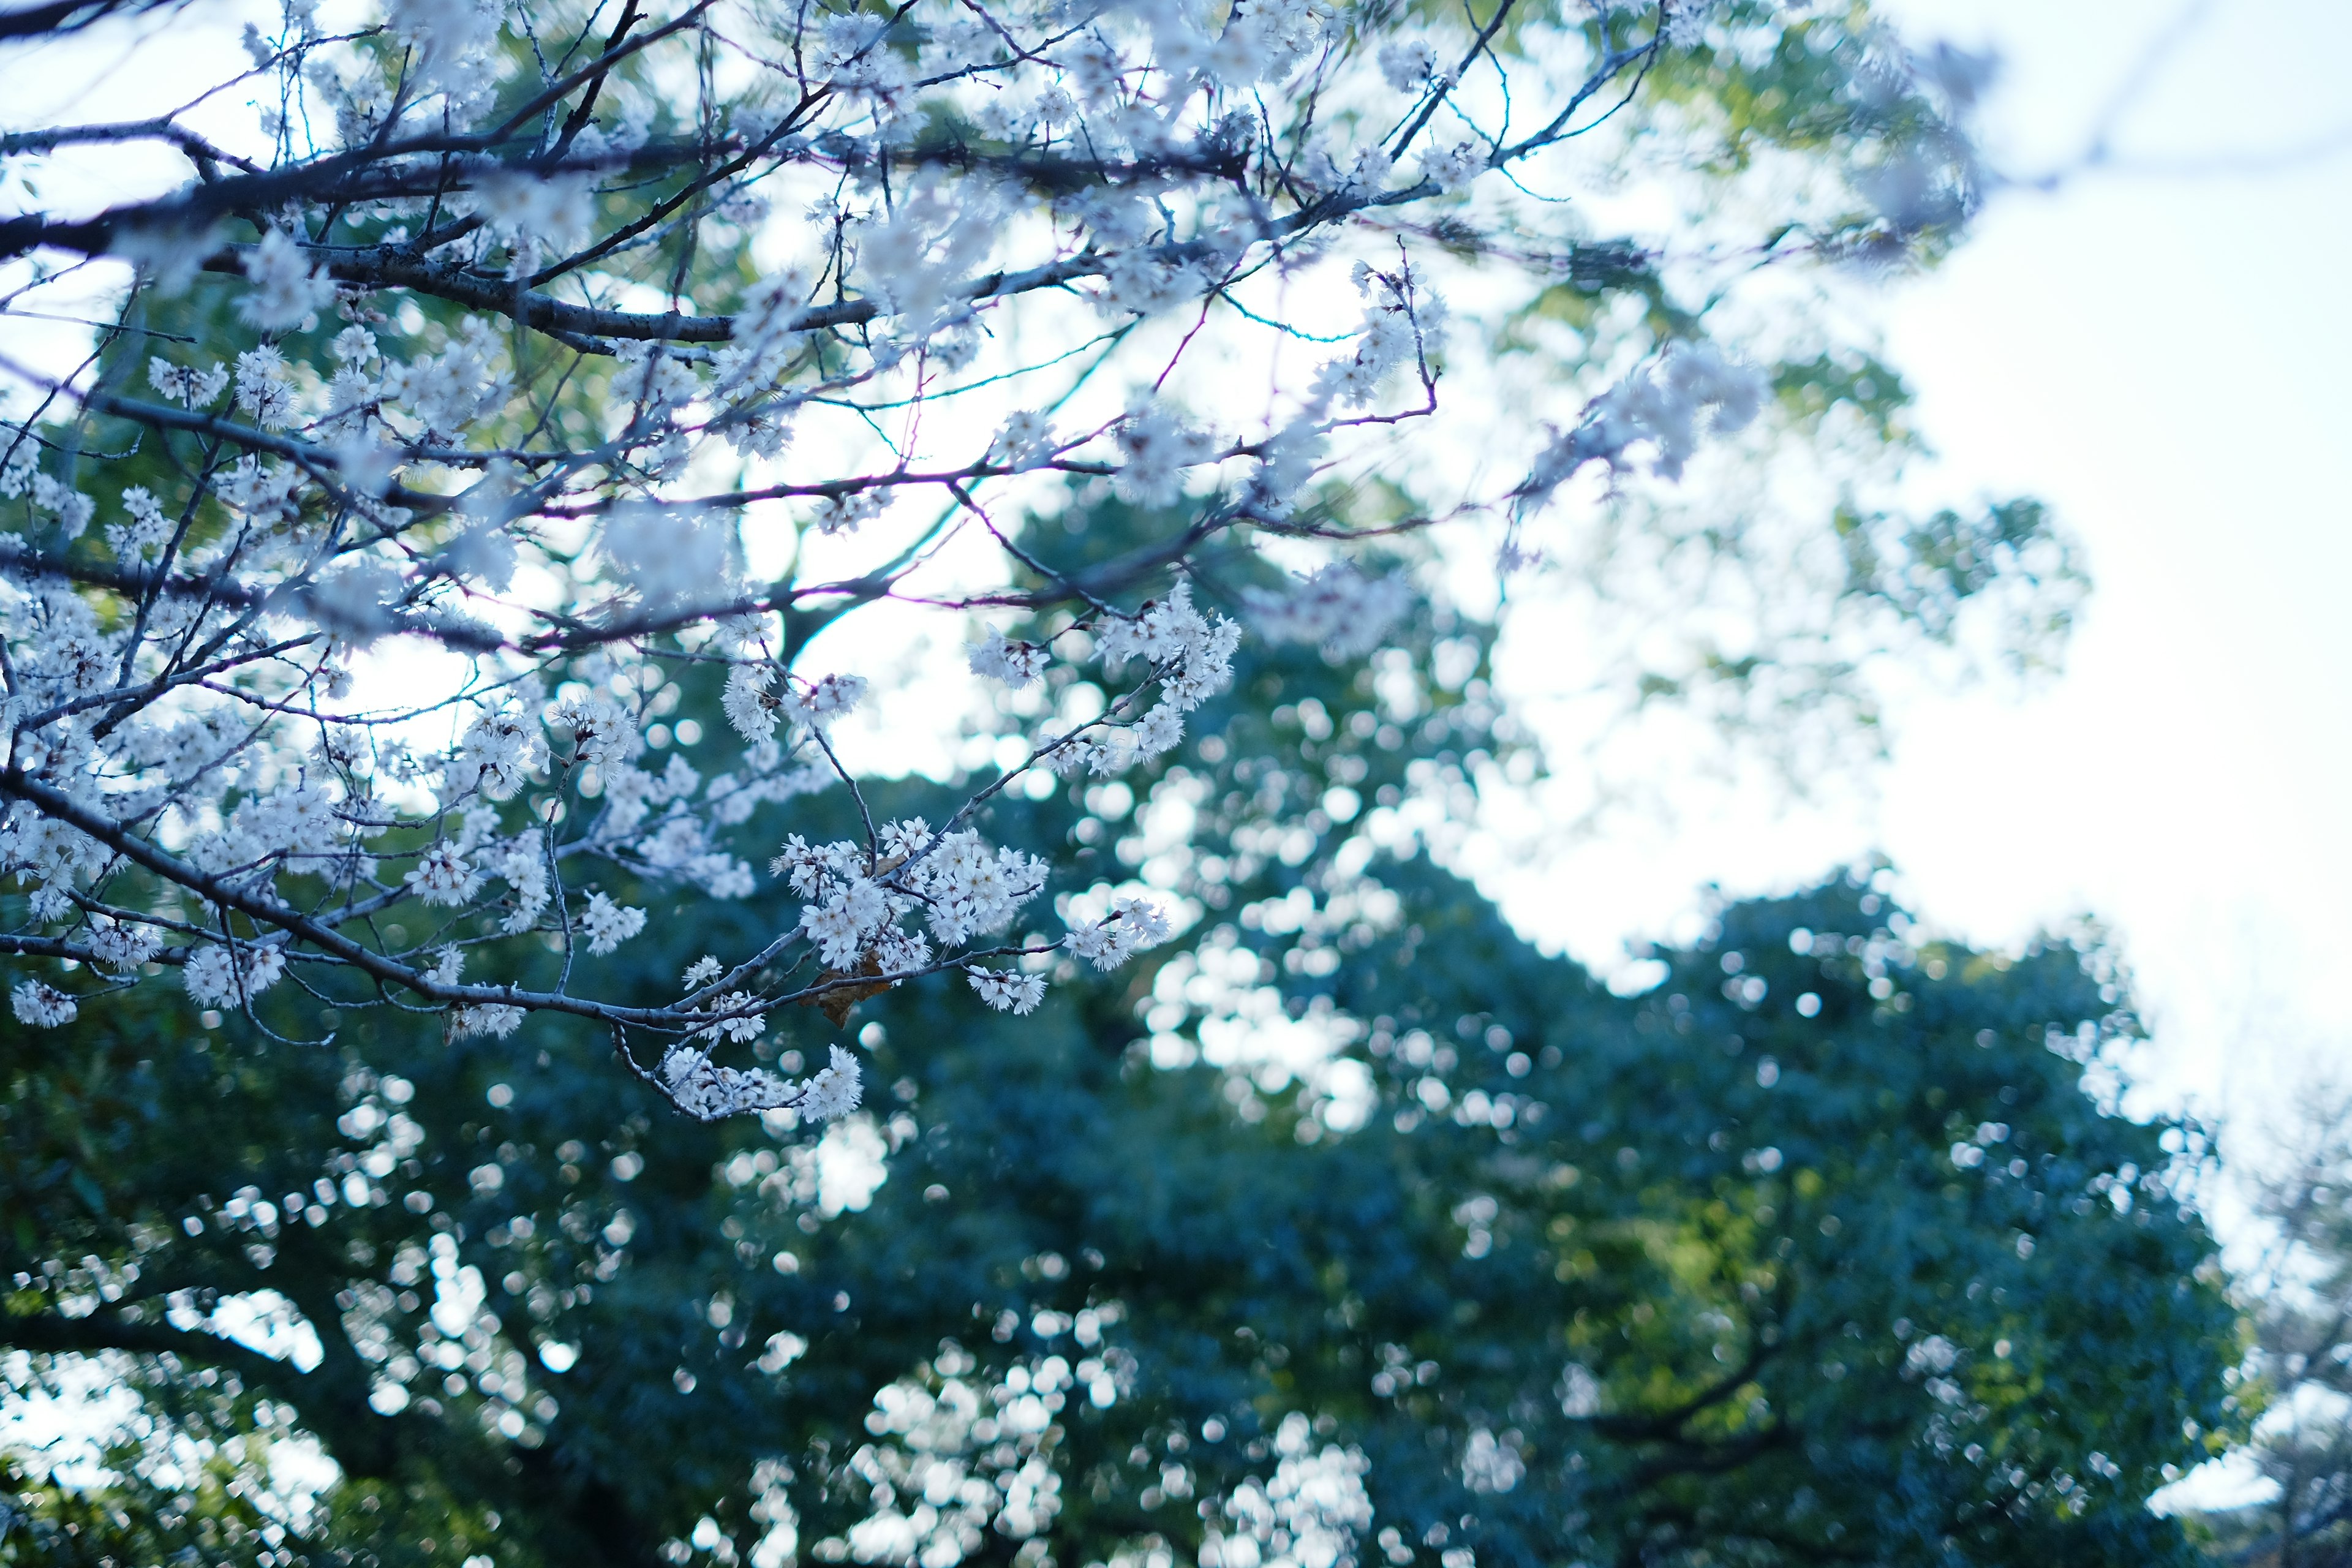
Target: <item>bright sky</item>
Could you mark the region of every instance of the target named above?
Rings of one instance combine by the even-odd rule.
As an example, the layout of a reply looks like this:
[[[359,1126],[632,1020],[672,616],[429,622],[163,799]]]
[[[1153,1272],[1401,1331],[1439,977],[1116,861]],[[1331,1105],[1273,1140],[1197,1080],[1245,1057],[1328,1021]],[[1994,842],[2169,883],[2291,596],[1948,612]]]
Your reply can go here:
[[[1628,936],[1672,933],[1710,879],[1735,893],[1791,887],[1874,847],[1895,858],[1914,908],[1940,928],[1984,942],[2012,942],[2074,913],[2093,913],[2121,935],[2157,1034],[2140,1077],[2149,1097],[2231,1111],[2252,1132],[2315,1074],[2352,1067],[2352,826],[2345,814],[2352,703],[2347,693],[2345,583],[2352,576],[2352,400],[2343,369],[2352,362],[2352,110],[2336,73],[2352,48],[2352,8],[2336,0],[2225,0],[2204,7],[2116,125],[2118,160],[2230,162],[2231,173],[2088,173],[2047,195],[2014,190],[1993,202],[1974,238],[1939,274],[1894,289],[1880,303],[1891,359],[1914,379],[1924,429],[1942,456],[1923,488],[1938,500],[2037,493],[2085,543],[2095,587],[2063,678],[2039,691],[1914,696],[1893,710],[1893,762],[1872,781],[1874,800],[1804,811],[1699,789],[1667,804],[1674,819],[1622,823],[1537,870],[1484,876],[1524,928],[1606,969]],[[2009,67],[1984,115],[1995,157],[2007,171],[2032,174],[2070,162],[2177,6],[2084,0],[1895,0],[1889,8],[1914,37],[1998,47]],[[2259,155],[2333,136],[2333,153],[2258,171]]]

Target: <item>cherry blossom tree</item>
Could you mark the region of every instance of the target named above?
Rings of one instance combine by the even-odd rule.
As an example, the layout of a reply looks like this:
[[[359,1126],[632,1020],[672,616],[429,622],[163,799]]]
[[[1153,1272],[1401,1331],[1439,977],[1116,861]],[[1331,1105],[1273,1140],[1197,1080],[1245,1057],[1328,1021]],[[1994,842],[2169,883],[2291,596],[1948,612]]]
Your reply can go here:
[[[177,984],[193,1005],[307,1039],[354,1007],[429,1012],[452,1035],[509,1036],[542,1012],[608,1027],[620,1062],[698,1119],[763,1110],[823,1121],[859,1102],[853,1052],[802,1080],[724,1060],[802,1003],[839,1025],[860,997],[929,976],[1016,1014],[1038,1007],[1058,963],[1112,968],[1168,938],[1184,912],[1141,884],[1065,886],[1064,868],[987,838],[992,800],[1114,775],[1177,749],[1247,635],[1365,658],[1421,592],[1571,554],[1582,521],[1673,503],[1686,468],[1794,435],[1840,492],[1904,443],[1858,350],[1820,337],[1822,289],[1941,252],[1979,199],[1966,122],[1979,62],[1909,50],[1867,14],[1741,0],[1404,5],[1372,0],[904,0],[288,2],[275,29],[245,28],[251,69],[167,113],[11,130],[0,141],[10,171],[126,146],[173,172],[153,195],[75,208],[12,183],[0,228],[6,314],[32,321],[75,290],[106,302],[75,364],[9,353],[10,419],[0,429],[0,860],[16,1020],[57,1028],[123,985]],[[1767,573],[1830,562],[1807,637],[1885,614],[1941,637],[1949,605],[2066,580],[2055,537],[2032,509],[1916,525],[1852,502],[1783,542],[1752,537]],[[963,654],[931,716],[985,761],[945,821],[889,820],[866,808],[875,753],[844,740],[906,672],[876,651],[925,616]],[[694,963],[665,998],[605,994],[596,963],[644,931],[649,886],[775,905],[771,940]],[[216,12],[84,2],[7,11],[0,51],[90,28],[206,29]],[[1032,543],[1024,521],[1115,499],[1160,523],[1115,554],[1073,566]],[[1633,175],[1706,196],[1665,246],[1594,235]],[[794,798],[831,789],[856,799],[862,832],[821,843],[792,831]],[[664,722],[683,685],[719,691],[727,730]],[[1234,588],[1216,552],[1262,554],[1291,585]],[[240,137],[194,129],[249,99]]]

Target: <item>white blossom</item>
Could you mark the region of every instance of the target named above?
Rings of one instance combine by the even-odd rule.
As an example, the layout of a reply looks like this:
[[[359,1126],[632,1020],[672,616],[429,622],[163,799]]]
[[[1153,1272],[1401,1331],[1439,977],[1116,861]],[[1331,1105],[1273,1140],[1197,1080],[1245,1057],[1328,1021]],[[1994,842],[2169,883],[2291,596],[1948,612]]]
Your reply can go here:
[[[846,844],[810,845],[799,835],[791,836],[769,868],[772,875],[784,878],[793,892],[805,899],[816,898],[831,879],[846,878],[856,856],[854,847]]]
[[[460,794],[478,788],[495,797],[509,796],[525,785],[544,760],[543,749],[534,729],[518,712],[502,710],[483,713],[460,742],[446,776],[453,790]]]
[[[536,929],[551,897],[547,859],[543,847],[528,837],[513,840],[486,857],[485,866],[509,884],[513,906],[499,925],[505,934],[517,934]]]
[[[1473,1430],[1466,1443],[1460,1467],[1465,1486],[1476,1493],[1498,1493],[1512,1490],[1526,1473],[1526,1466],[1516,1445],[1507,1440],[1498,1440],[1490,1429],[1482,1427]]]
[[[1391,372],[1437,345],[1432,340],[1445,319],[1444,302],[1433,296],[1408,296],[1382,281],[1387,299],[1366,311],[1360,333],[1350,353],[1326,363],[1318,373],[1313,388],[1318,402],[1360,406],[1370,403]]]
[[[284,972],[284,956],[277,946],[258,947],[240,943],[234,955],[226,946],[206,943],[191,952],[183,972],[184,984],[192,998],[202,1007],[239,1005],[245,999],[264,993],[277,983]]]
[[[881,827],[878,837],[883,869],[894,868],[929,847],[935,837],[924,818],[913,817],[887,823]]]
[[[1016,470],[1034,467],[1050,458],[1056,440],[1050,416],[1036,411],[1018,411],[1008,416],[991,443],[986,455],[988,461],[1003,464]]]
[[[837,971],[856,966],[867,942],[889,913],[886,895],[868,879],[853,876],[833,887],[823,900],[804,906],[800,922],[815,942],[825,963]]]
[[[0,434],[5,434],[5,459],[0,459],[0,499],[13,500],[24,495],[36,480],[40,447],[37,438],[25,427],[0,423]],[[152,363],[169,368],[164,362],[158,359]]]
[[[1169,752],[1181,742],[1184,728],[1182,710],[1173,700],[1164,700],[1153,707],[1132,729],[1137,755],[1141,759],[1149,760]]]
[[[476,1004],[454,1008],[449,1015],[448,1031],[452,1038],[478,1036],[503,1038],[514,1034],[525,1018],[523,1008],[501,1004]]]
[[[1067,941],[1072,951],[1105,971],[1119,966],[1138,952],[1164,942],[1172,930],[1165,914],[1150,901],[1135,898],[1116,899],[1110,910],[1101,921],[1071,929]]]
[[[811,1077],[801,1088],[798,1107],[803,1116],[816,1121],[836,1120],[856,1109],[862,1099],[860,1069],[855,1058],[838,1046],[831,1047],[828,1065]]]
[[[906,878],[908,887],[924,900],[930,931],[936,940],[950,948],[1004,930],[1016,918],[1021,908],[1044,889],[1050,869],[1044,861],[1010,848],[990,848],[972,829],[945,836]]]
[[[482,884],[483,877],[454,847],[445,843],[433,846],[421,854],[417,865],[405,874],[404,880],[425,904],[446,907],[460,906],[471,900]]]
[[[288,363],[275,346],[266,343],[236,356],[235,405],[265,429],[280,429],[292,423],[295,414],[295,391],[289,381]]]
[[[60,538],[68,541],[79,537],[86,530],[95,511],[95,502],[88,496],[74,489],[49,475],[38,473],[32,481],[34,505],[38,509],[54,514]]]
[[[220,500],[257,527],[289,520],[296,511],[295,495],[303,477],[299,469],[286,464],[268,464],[251,454],[239,458],[215,488]]]
[[[1400,92],[1417,91],[1435,72],[1435,52],[1428,42],[1419,37],[1389,42],[1379,49],[1377,58],[1381,76],[1392,89]]]
[[[1601,461],[1615,471],[1631,468],[1627,449],[1641,444],[1651,447],[1653,471],[1668,479],[1678,478],[1696,449],[1702,419],[1715,433],[1730,434],[1747,426],[1759,413],[1768,386],[1759,373],[1729,362],[1712,344],[1677,344],[1655,370],[1628,376],[1590,405],[1584,422],[1554,442],[1538,459],[1521,492],[1538,501],[1587,462]]]
[[[1016,689],[1034,683],[1041,677],[1049,659],[1047,650],[1031,643],[1008,641],[1000,631],[989,627],[982,639],[967,646],[968,665],[974,674],[994,679]]]
[[[498,37],[505,8],[494,0],[394,0],[387,8],[389,25],[415,52],[415,69],[423,86],[464,92],[485,74],[484,56]]]
[[[1465,141],[1446,147],[1433,147],[1421,154],[1420,171],[1422,178],[1433,184],[1441,194],[1452,193],[1465,186],[1489,165],[1490,155],[1475,143]]]
[[[615,951],[619,945],[638,934],[645,927],[646,916],[643,909],[616,905],[604,892],[597,891],[592,895],[589,904],[581,915],[581,928],[589,940],[590,953],[602,956]]]
[[[439,355],[417,357],[390,367],[383,380],[383,395],[415,418],[429,437],[455,439],[478,419],[504,404],[509,388],[506,373],[498,366],[499,349],[487,326],[478,318],[467,317],[456,336]]]
[[[104,967],[118,971],[133,971],[152,957],[162,945],[160,935],[150,926],[120,922],[114,917],[100,914],[91,916],[84,942],[96,961]]]
[[[47,1028],[59,1027],[76,1021],[79,1010],[75,998],[47,983],[36,980],[23,983],[13,987],[11,994],[14,1014],[18,1022],[33,1027]]]
[[[876,940],[872,952],[877,969],[885,975],[904,976],[922,973],[931,964],[933,952],[930,943],[921,933],[893,925],[883,927]]]
[[[173,525],[151,490],[142,486],[132,486],[122,491],[122,508],[131,520],[126,523],[109,523],[104,531],[110,549],[121,561],[136,561],[160,549],[170,539]]]
[[[812,729],[825,730],[836,720],[854,710],[866,693],[867,682],[862,676],[834,673],[804,686],[794,686],[784,700],[795,718]]]
[[[552,732],[572,738],[574,760],[583,764],[594,765],[625,759],[631,734],[628,718],[617,706],[598,698],[566,697],[550,714],[547,724]]]
[[[252,286],[239,301],[238,311],[245,320],[266,331],[295,328],[333,300],[333,287],[298,243],[282,230],[273,228],[242,258],[241,265]]]
[[[537,174],[492,165],[475,176],[475,206],[491,230],[506,239],[511,249],[508,276],[520,278],[537,268],[543,258],[566,253],[584,237],[595,216],[593,181],[580,173]]]
[[[737,991],[723,994],[706,1005],[706,1012],[732,1014],[699,1032],[699,1037],[715,1041],[723,1037],[729,1041],[741,1043],[757,1037],[765,1028],[765,1016],[758,1011],[746,1012],[741,1010],[755,1006],[758,998],[751,993]]]
[[[757,742],[770,738],[777,728],[780,700],[773,694],[774,670],[766,664],[740,664],[730,669],[722,695],[721,707],[731,726],[747,741]]]
[[[1156,398],[1129,412],[1121,424],[1117,436],[1122,459],[1115,482],[1122,496],[1148,506],[1162,506],[1173,500],[1180,492],[1184,470],[1202,460],[1207,447],[1200,433],[1187,426],[1174,409]]]
[[[724,531],[700,513],[634,506],[618,510],[605,522],[602,548],[616,573],[637,590],[649,607],[667,609],[732,596],[733,580]]]
[[[1402,574],[1370,578],[1346,563],[1331,563],[1298,579],[1286,591],[1246,589],[1244,595],[1258,630],[1272,640],[1321,645],[1335,658],[1359,658],[1381,646],[1389,629],[1412,607],[1412,585]]]
[[[822,536],[854,532],[864,523],[879,515],[883,506],[881,499],[870,493],[853,492],[826,498],[820,502],[812,519],[813,525]]]
[[[742,1112],[778,1108],[793,1102],[795,1091],[781,1079],[762,1068],[740,1070],[713,1063],[704,1050],[684,1043],[670,1047],[661,1062],[660,1074],[681,1110],[701,1120],[714,1121]]]
[[[216,363],[203,370],[178,366],[159,356],[149,359],[150,384],[165,398],[193,408],[215,401],[230,384],[230,374],[225,365]]]
[[[999,1011],[1009,1011],[1017,1016],[1027,1016],[1041,1003],[1046,988],[1043,975],[1026,974],[972,967],[966,972],[971,987],[988,1005]]]
[[[1238,647],[1241,627],[1226,617],[1208,618],[1192,605],[1189,583],[1180,581],[1165,600],[1148,603],[1135,617],[1108,619],[1097,637],[1097,653],[1108,674],[1117,677],[1130,659],[1139,658],[1151,664],[1159,673],[1164,696],[1180,712],[1192,710],[1231,685],[1233,657]]]

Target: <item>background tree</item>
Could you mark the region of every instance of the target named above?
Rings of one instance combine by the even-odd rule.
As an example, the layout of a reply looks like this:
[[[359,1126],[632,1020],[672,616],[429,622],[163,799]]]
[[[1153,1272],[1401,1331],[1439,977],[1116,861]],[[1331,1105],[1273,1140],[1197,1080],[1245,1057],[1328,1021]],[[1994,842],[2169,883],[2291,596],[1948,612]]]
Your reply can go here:
[[[495,5],[398,0],[384,13],[291,3],[236,83],[155,118],[12,130],[0,148],[17,172],[132,145],[189,183],[89,212],[24,202],[0,226],[20,317],[95,290],[106,310],[83,363],[52,377],[22,366],[0,476],[17,534],[4,549],[5,950],[34,966],[10,990],[19,1025],[62,1026],[100,994],[173,971],[197,1008],[305,1040],[367,1010],[425,1009],[454,1033],[506,1038],[533,1012],[596,1019],[626,1044],[616,1059],[695,1117],[793,1107],[818,1120],[856,1102],[856,1054],[810,1054],[794,1079],[744,1054],[781,1009],[961,969],[998,1005],[1025,1007],[1064,950],[1111,965],[1166,935],[1165,910],[1116,885],[1041,918],[1057,868],[973,837],[1001,791],[1119,773],[1177,745],[1227,679],[1238,613],[1264,633],[1370,653],[1412,593],[1360,561],[1369,543],[1450,521],[1431,586],[1465,555],[1516,569],[1549,550],[1615,593],[1639,579],[1675,611],[1627,677],[1635,696],[1863,724],[1873,654],[1951,638],[1979,604],[2004,654],[2046,652],[2078,585],[2062,541],[2030,504],[1910,521],[1876,504],[1910,443],[1901,384],[1818,308],[1832,274],[1932,258],[1958,237],[1981,183],[1965,130],[1982,63],[1906,48],[1860,6],[1818,15],[1760,3],[1444,7],[1253,0],[1232,5]],[[709,904],[710,963],[624,1005],[595,984],[675,889]],[[1047,570],[1007,531],[1074,480],[1147,508],[1153,526]],[[917,828],[877,806],[916,733],[991,759]],[[920,682],[894,708],[887,655],[927,610],[1003,702]],[[1577,197],[1634,184],[1692,213],[1665,246],[1588,224]],[[1292,575],[1218,603],[1198,571],[1209,545],[1263,552]],[[688,764],[663,706],[703,676],[727,682]],[[1723,510],[1675,513],[1660,487],[1708,474],[1701,437],[1724,443]],[[1097,700],[1051,711],[1024,697],[1043,669],[1087,668]],[[27,13],[0,41],[20,52],[107,9]],[[718,907],[751,896],[787,833],[772,871],[794,896],[749,924]],[[766,810],[843,784],[857,809]],[[253,116],[215,132],[213,100],[251,93]],[[1612,526],[1566,531],[1543,510],[1555,498]],[[125,24],[197,29],[214,14],[194,6]],[[867,701],[896,749],[859,740]]]
[[[6,1037],[0,1266],[15,1277],[0,1333],[35,1383],[99,1362],[139,1399],[97,1486],[60,1487],[22,1456],[13,1561],[74,1563],[274,1554],[276,1563],[781,1563],[784,1562],[1251,1564],[2152,1563],[2190,1560],[2178,1523],[2147,1513],[2147,1495],[2234,1430],[2235,1321],[2187,1187],[2195,1129],[2121,1120],[2095,1094],[2136,1026],[2099,954],[2054,942],[2015,958],[1934,942],[1859,874],[1782,900],[1733,905],[1630,999],[1532,950],[1420,849],[1414,816],[1513,744],[1484,684],[1484,627],[1428,615],[1370,671],[1299,647],[1244,652],[1196,758],[996,809],[995,831],[1030,852],[1128,867],[1200,917],[1185,940],[1122,974],[1060,973],[1052,1002],[1016,1019],[957,986],[876,994],[852,1017],[878,1086],[871,1106],[807,1143],[785,1113],[695,1126],[630,1075],[584,1070],[612,1047],[602,1028],[571,1019],[520,1042],[442,1036],[389,1013],[363,1016],[330,1048],[288,1046],[231,1018],[201,1034],[142,993],[84,1020],[68,1052],[26,1030]],[[607,972],[613,995],[654,992],[751,906],[676,903]],[[299,1508],[271,1493],[269,1457],[320,1442],[341,1476]],[[754,1045],[780,1070],[831,1032],[802,1008]],[[877,798],[908,812],[958,789],[912,779]],[[1081,551],[1117,521],[1098,518],[1057,542]]]
[[[2284,1145],[2285,1169],[2259,1186],[2256,1220],[2266,1231],[2264,1249],[2243,1280],[2256,1341],[2249,1363],[2254,1391],[2268,1408],[2245,1453],[2276,1491],[2266,1500],[2211,1515],[2224,1560],[2291,1568],[2326,1568],[2352,1561],[2352,1117],[2340,1093],[2315,1095]]]

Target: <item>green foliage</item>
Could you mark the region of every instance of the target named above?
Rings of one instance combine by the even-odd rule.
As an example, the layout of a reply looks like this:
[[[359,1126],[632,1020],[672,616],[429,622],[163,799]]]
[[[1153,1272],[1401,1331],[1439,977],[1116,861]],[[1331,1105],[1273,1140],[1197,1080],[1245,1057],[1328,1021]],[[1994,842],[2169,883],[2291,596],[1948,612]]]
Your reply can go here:
[[[1433,620],[1370,670],[1334,668],[1311,650],[1256,650],[1183,761],[1134,781],[995,804],[989,833],[1194,900],[1198,923],[1157,962],[1098,979],[1067,973],[1034,1017],[991,1015],[961,987],[917,986],[864,1005],[872,1113],[813,1147],[783,1126],[688,1124],[610,1064],[607,1037],[540,1019],[514,1039],[447,1042],[421,1020],[357,1010],[324,1048],[189,1027],[172,1001],[133,993],[58,1037],[0,1039],[0,1332],[19,1389],[100,1370],[139,1403],[109,1449],[58,1479],[26,1454],[0,1563],[250,1560],[257,1537],[294,1562],[530,1565],[781,1560],[1094,1563],[1199,1559],[1310,1472],[1343,1505],[1354,1454],[1369,1507],[1357,1561],[1496,1563],[2153,1563],[2188,1560],[2180,1531],[2142,1500],[2239,1422],[2221,1381],[2238,1349],[2207,1233],[2173,1183],[2167,1130],[2118,1119],[2084,1092],[2085,1069],[2134,1026],[2084,953],[2055,944],[2013,960],[1927,942],[1862,878],[1720,910],[1714,929],[1630,999],[1519,941],[1474,890],[1433,868],[1415,835],[1513,744],[1483,683],[1483,629]],[[652,996],[705,948],[787,913],[766,898],[663,911],[615,975]],[[216,1332],[236,1308],[299,1311],[317,1346],[265,1355]],[[308,1436],[341,1476],[299,1509],[261,1456]],[[814,1011],[772,1024],[766,1054],[821,1052],[831,1030]],[[851,830],[847,800],[794,802],[795,831]],[[877,811],[934,811],[943,789],[913,779]]]

